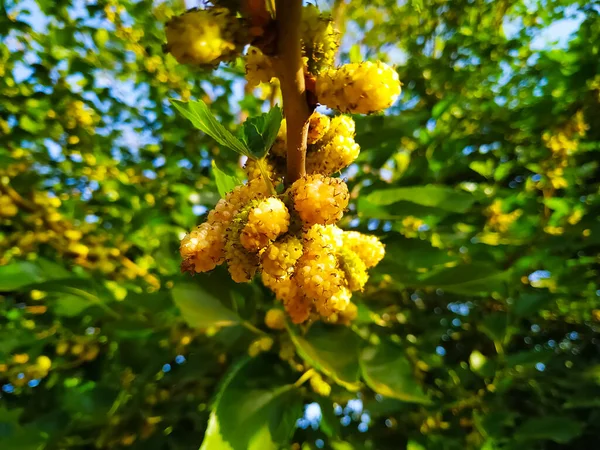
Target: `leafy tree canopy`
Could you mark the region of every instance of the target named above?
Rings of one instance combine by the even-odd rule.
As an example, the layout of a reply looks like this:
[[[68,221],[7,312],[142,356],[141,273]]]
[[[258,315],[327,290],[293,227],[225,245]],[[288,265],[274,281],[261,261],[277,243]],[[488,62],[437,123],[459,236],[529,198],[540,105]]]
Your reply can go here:
[[[300,449],[532,449],[591,448],[600,442],[599,250],[600,246],[600,5],[597,1],[365,0],[319,2],[320,9],[330,11],[343,37],[336,63],[382,60],[395,68],[403,84],[400,99],[383,114],[354,115],[361,156],[341,174],[348,182],[352,199],[340,227],[377,235],[386,245],[386,258],[374,269],[364,291],[353,296],[359,312],[351,324],[314,323],[298,326],[287,320],[276,330],[265,325],[265,314],[280,305],[261,283],[235,284],[223,268],[193,276],[180,274],[179,242],[245,174],[231,142],[217,141],[190,116],[190,105],[206,105],[211,119],[236,138],[246,117],[242,151],[261,158],[277,133],[261,113],[280,114],[273,106],[280,102],[277,84],[246,85],[243,59],[214,69],[183,66],[163,50],[166,21],[190,7],[182,1],[84,0],[5,0],[0,9],[0,447],[10,449]],[[216,2],[234,8],[239,1]]]

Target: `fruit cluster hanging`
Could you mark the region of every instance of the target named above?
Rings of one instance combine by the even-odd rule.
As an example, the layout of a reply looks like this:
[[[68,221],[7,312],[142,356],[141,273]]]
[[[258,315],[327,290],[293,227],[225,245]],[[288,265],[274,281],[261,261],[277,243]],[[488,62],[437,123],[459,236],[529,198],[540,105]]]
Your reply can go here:
[[[356,308],[351,302],[352,292],[363,290],[368,278],[368,269],[376,265],[385,255],[384,245],[375,237],[341,229],[336,226],[348,205],[349,193],[344,180],[331,177],[355,161],[361,151],[354,139],[355,127],[351,116],[339,115],[332,117],[314,111],[309,119],[306,147],[306,175],[286,186],[286,119],[282,121],[278,136],[266,157],[260,160],[249,160],[245,167],[249,181],[227,194],[208,215],[208,219],[181,240],[182,270],[194,273],[206,272],[225,262],[234,282],[248,282],[260,274],[263,283],[282,303],[293,322],[300,323],[320,317],[332,322],[351,320],[356,314]],[[309,102],[314,101],[344,113],[368,114],[388,109],[400,94],[401,86],[396,71],[382,62],[366,62],[333,67],[339,39],[331,18],[312,5],[303,7],[300,28],[301,48]],[[167,43],[165,48],[181,63],[203,66],[234,60],[246,44],[250,44],[245,55],[246,78],[251,87],[277,80],[276,59],[269,34],[273,20],[262,20],[240,16],[221,6],[205,9],[194,9],[170,21],[166,26]],[[272,187],[287,186],[278,196]]]

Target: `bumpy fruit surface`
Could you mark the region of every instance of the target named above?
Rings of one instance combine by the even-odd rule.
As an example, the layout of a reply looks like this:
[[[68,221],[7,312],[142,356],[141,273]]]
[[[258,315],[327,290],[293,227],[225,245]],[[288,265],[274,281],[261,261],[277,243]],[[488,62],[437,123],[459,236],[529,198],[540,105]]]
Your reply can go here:
[[[286,238],[272,243],[264,252],[261,257],[262,268],[264,272],[273,277],[279,278],[287,276],[292,273],[295,264],[302,254],[303,248],[300,239],[294,236],[287,236]]]
[[[361,63],[348,64],[336,69],[329,69],[318,76],[316,83],[316,93],[319,103],[329,106],[342,112],[367,114],[383,110],[391,106],[401,92],[401,85],[398,75],[394,69],[381,62],[365,62]]]
[[[316,6],[312,5],[308,5],[303,8],[301,27],[301,31],[302,50],[303,54],[308,60],[308,72],[316,74],[323,69],[331,66],[334,62],[336,52],[339,46],[339,33],[335,30],[331,16],[326,14],[321,14]]]
[[[262,53],[258,48],[250,46],[245,59],[245,75],[249,86],[253,87],[257,86],[261,83],[268,83],[275,77],[275,73],[270,58]]]
[[[330,125],[330,121],[329,117],[325,115],[318,112],[313,112],[309,118],[309,129],[308,133],[307,142],[310,145],[315,143],[321,139],[325,135],[329,129]]]
[[[317,174],[330,175],[340,171],[354,162],[360,153],[360,146],[355,142],[353,138],[341,135],[337,135],[330,141],[319,149],[307,153],[306,162],[306,170],[308,174]]]
[[[285,169],[279,158],[267,157],[263,161],[265,171],[270,180],[274,184],[278,184],[280,183]],[[245,171],[249,180],[262,179],[263,174],[258,165],[258,161],[254,159],[248,159],[244,166]]]
[[[347,231],[343,233],[343,245],[348,249],[356,253],[365,264],[367,268],[373,267],[381,261],[385,255],[385,247],[379,240],[377,237],[360,233],[355,231]]]
[[[265,316],[265,325],[269,328],[275,330],[281,330],[285,329],[285,316],[284,312],[280,309],[273,308],[268,310]]]
[[[290,190],[294,203],[295,209],[305,225],[322,224],[332,224],[337,222],[342,217],[344,209],[347,207],[349,199],[348,189],[346,185],[342,180],[326,177],[319,174],[305,176],[293,183]]]
[[[312,311],[313,305],[313,301],[300,290],[296,281],[294,278],[286,277],[279,278],[273,277],[265,272],[262,272],[262,278],[263,284],[274,292],[278,300],[282,301],[285,308],[293,323],[302,323],[308,319]]]
[[[367,267],[364,261],[359,257],[357,253],[346,248],[342,248],[339,253],[339,259],[341,268],[345,275],[348,287],[352,291],[362,291],[368,279]]]
[[[170,20],[166,26],[166,35],[167,39],[166,50],[174,56],[179,63],[195,65],[213,65],[233,58],[240,52],[242,45],[240,34],[242,30],[241,22],[226,8],[211,8],[202,10],[192,9],[181,15]]]
[[[250,209],[247,221],[241,232],[240,241],[244,248],[250,251],[255,252],[266,247],[273,240],[288,230],[290,219],[289,213],[284,203],[279,199],[275,197],[271,197],[262,200],[255,206]]]
[[[200,273],[210,271],[223,262],[223,247],[224,229],[218,224],[214,224],[205,222],[189,233],[181,240],[180,249],[180,253],[183,259],[182,270]]]
[[[269,192],[262,178],[250,181],[246,184],[237,187],[218,202],[214,209],[209,213],[207,221],[185,236],[182,240],[180,246],[180,253],[183,259],[181,267],[182,271],[201,272],[210,271],[225,260],[224,248],[226,231],[229,227],[234,217],[245,204],[255,199],[266,197]]]
[[[294,277],[300,289],[308,296],[314,299],[318,312],[323,315],[328,315],[337,309],[337,305],[341,306],[343,302],[339,302],[337,297],[341,292],[345,283],[344,273],[339,269],[336,254],[338,239],[335,235],[335,227],[327,227],[315,225],[304,233],[303,239],[304,247],[304,252],[297,262]]]

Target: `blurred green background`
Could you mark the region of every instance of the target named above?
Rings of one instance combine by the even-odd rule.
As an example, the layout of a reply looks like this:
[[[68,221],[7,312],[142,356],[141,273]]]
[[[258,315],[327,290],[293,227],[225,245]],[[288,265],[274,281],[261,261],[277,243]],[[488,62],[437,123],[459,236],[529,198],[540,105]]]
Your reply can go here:
[[[168,99],[203,99],[224,124],[234,129],[244,118],[268,110],[273,88],[246,90],[242,63],[208,72],[188,69],[162,53],[164,22],[193,3],[122,0],[2,0],[0,8],[0,448],[5,449],[268,449],[580,449],[600,446],[600,287],[599,282],[600,2],[503,0],[409,1],[383,0],[319,1],[320,8],[331,11],[344,37],[338,62],[380,59],[395,66],[404,84],[400,101],[383,115],[356,116],[360,160],[344,172],[354,198],[341,226],[379,235],[387,245],[387,256],[373,272],[368,288],[356,299],[360,315],[351,327],[314,324],[307,333],[296,328],[277,333],[263,326],[264,314],[276,301],[259,283],[235,285],[224,270],[192,277],[179,274],[178,242],[219,199],[210,161],[244,178],[237,155],[219,147],[173,110]],[[329,396],[318,395],[302,375],[312,367],[332,388]],[[259,352],[260,343],[273,342],[270,350]]]

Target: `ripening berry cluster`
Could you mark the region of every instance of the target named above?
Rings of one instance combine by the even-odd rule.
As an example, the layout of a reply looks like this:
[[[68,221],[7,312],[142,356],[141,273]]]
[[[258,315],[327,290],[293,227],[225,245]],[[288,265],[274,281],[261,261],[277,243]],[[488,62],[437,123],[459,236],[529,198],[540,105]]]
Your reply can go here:
[[[226,261],[232,279],[237,282],[249,282],[259,273],[264,285],[273,291],[277,299],[281,301],[293,322],[298,323],[320,316],[332,321],[348,321],[357,313],[350,301],[353,291],[362,291],[368,278],[367,270],[377,264],[385,254],[384,246],[377,238],[352,231],[343,231],[335,225],[341,218],[349,200],[348,188],[342,180],[314,173],[297,180],[280,196],[270,196],[263,179],[256,178],[236,188],[220,201],[205,221],[181,241],[182,270],[193,272],[206,272]],[[278,319],[271,317],[269,322],[273,328],[279,328]]]
[[[355,63],[335,67],[335,58],[340,42],[340,34],[335,28],[330,14],[320,12],[316,6],[308,4],[303,7],[300,25],[300,42],[306,78],[315,81],[306,87],[316,98],[319,103],[344,113],[368,114],[384,110],[392,105],[401,92],[401,84],[395,69],[379,61]],[[274,34],[273,22],[268,19],[256,27],[251,14],[244,18],[248,11],[237,12],[221,6],[202,9],[195,8],[170,20],[165,27],[167,41],[163,50],[172,54],[180,63],[198,66],[215,66],[222,62],[233,62],[241,53],[245,46],[249,44],[245,59],[245,71],[249,88],[278,79],[278,59],[273,42],[281,37]]]
[[[329,176],[339,172],[354,162],[360,153],[360,146],[354,141],[355,131],[355,124],[353,119],[349,116],[342,115],[331,118],[318,112],[314,112],[309,119],[308,143],[306,159],[306,172],[310,175],[319,174]],[[277,138],[266,159],[266,170],[272,182],[276,185],[282,180],[286,165],[286,122],[284,118]],[[249,160],[246,164],[245,168],[249,181],[262,176],[255,160]]]

